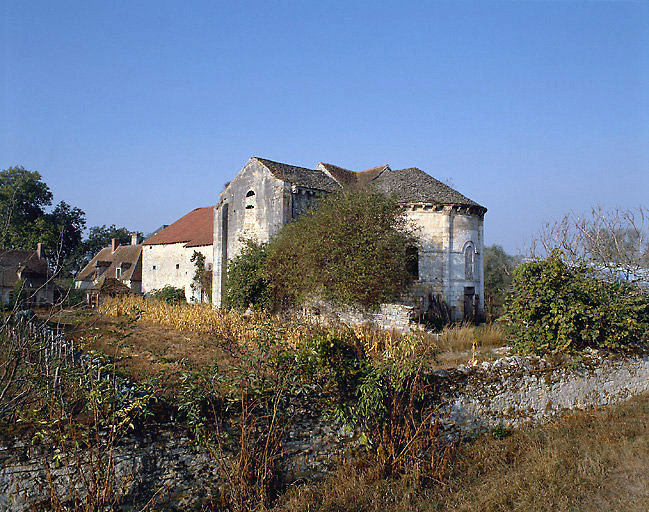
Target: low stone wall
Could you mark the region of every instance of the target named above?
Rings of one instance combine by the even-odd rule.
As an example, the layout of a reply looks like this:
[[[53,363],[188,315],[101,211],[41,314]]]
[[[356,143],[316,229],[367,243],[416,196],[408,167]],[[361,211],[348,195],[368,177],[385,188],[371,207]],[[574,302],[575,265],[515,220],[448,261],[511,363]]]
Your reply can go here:
[[[514,428],[526,424],[539,424],[567,411],[619,403],[633,396],[649,392],[649,359],[648,355],[621,357],[602,357],[594,352],[555,366],[542,358],[510,356],[472,368],[461,366],[450,372],[438,371],[437,396],[431,401],[438,407],[436,415],[442,429],[448,437],[466,436],[470,437],[483,433],[501,425],[507,428]]]
[[[459,367],[450,371],[437,370],[432,379],[432,390],[425,407],[432,409],[446,439],[475,436],[499,426],[513,428],[529,423],[540,423],[566,411],[619,403],[635,395],[649,392],[649,355],[603,357],[594,352],[557,364],[535,357],[507,357],[475,367]],[[116,482],[115,492],[120,495],[124,504],[133,504],[137,511],[152,498],[163,504],[165,510],[199,510],[202,503],[208,502],[221,487],[219,466],[228,460],[216,459],[205,450],[197,449],[184,432],[171,425],[158,425],[146,432],[123,439],[114,450]],[[336,460],[348,449],[359,447],[353,436],[335,422],[325,419],[313,406],[314,397],[304,397],[296,401],[291,423],[286,431],[280,468],[285,483],[323,477],[335,467]],[[34,446],[27,440],[0,447],[0,510],[20,511],[32,509],[30,504],[46,497],[50,477],[58,493],[63,496],[69,489],[68,469],[64,466],[47,471],[43,464],[44,456],[52,462],[55,447]]]

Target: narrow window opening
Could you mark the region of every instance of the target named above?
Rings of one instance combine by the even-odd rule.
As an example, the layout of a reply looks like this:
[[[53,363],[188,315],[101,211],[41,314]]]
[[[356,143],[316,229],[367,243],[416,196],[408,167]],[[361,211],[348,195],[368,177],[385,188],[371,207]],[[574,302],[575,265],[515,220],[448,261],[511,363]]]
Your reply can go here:
[[[117,267],[116,270],[116,278],[119,279],[121,277],[122,273],[122,269],[119,267]]]
[[[406,269],[409,274],[415,279],[419,279],[419,252],[417,247],[413,246],[406,247]]]
[[[254,191],[250,190],[251,191],[247,192],[246,197],[250,197],[255,195]]]
[[[179,264],[176,264],[176,269],[179,269]]]
[[[465,249],[465,279],[470,280],[474,279],[474,253],[472,245],[468,245]]]

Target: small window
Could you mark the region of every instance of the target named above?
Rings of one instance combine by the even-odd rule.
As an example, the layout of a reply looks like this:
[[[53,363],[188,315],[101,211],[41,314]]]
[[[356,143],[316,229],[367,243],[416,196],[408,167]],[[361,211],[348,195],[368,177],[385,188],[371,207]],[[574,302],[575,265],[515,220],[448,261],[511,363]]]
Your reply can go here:
[[[179,269],[179,264],[176,264],[176,269]]]
[[[156,265],[153,265],[152,268],[154,270],[156,270]]]
[[[116,270],[116,278],[119,279],[121,277],[122,273],[122,269],[119,267],[117,267]]]
[[[254,191],[251,190],[247,192],[246,197],[250,197],[255,195]]]

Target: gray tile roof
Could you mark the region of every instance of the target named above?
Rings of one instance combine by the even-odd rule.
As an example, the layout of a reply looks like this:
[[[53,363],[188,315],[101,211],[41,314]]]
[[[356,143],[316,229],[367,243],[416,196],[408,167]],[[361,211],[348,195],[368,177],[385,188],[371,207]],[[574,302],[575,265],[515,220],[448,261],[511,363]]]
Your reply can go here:
[[[394,196],[400,202],[430,202],[438,204],[449,204],[478,207],[486,209],[449,186],[432,177],[418,168],[407,168],[383,173],[370,182],[369,186],[388,195]]]
[[[331,192],[338,190],[342,187],[358,190],[367,189],[374,189],[395,197],[398,201],[404,203],[417,202],[475,207],[486,212],[486,208],[473,201],[451,187],[434,178],[418,168],[409,168],[397,170],[391,170],[387,164],[358,172],[353,171],[331,164],[320,162],[314,170],[254,157],[253,158],[266,167],[272,174],[278,178],[302,187]]]
[[[320,170],[309,169],[272,161],[256,157],[253,157],[270,171],[277,178],[295,185],[307,188],[329,192],[334,192],[340,188],[337,182]]]

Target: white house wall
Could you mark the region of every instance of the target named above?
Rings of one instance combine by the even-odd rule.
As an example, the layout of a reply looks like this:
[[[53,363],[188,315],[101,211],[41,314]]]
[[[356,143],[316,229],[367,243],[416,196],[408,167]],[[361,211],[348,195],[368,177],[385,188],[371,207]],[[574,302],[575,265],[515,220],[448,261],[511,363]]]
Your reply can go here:
[[[185,242],[171,244],[144,245],[142,252],[142,293],[147,294],[167,286],[171,286],[183,289],[188,302],[200,301],[200,290],[192,290],[193,277],[196,269],[195,264],[191,260],[192,255],[196,251],[204,255],[206,267],[211,267],[213,260],[213,246],[185,247]]]

